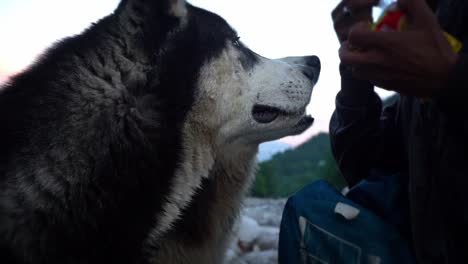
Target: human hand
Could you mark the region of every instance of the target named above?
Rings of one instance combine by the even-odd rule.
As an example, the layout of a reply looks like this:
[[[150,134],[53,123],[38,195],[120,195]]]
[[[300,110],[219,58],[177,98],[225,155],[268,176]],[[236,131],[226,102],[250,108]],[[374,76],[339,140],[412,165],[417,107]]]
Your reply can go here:
[[[429,97],[440,91],[444,87],[451,69],[457,61],[458,56],[452,49],[434,15],[424,0],[398,0],[399,9],[406,13],[408,24],[405,30],[398,32],[394,31],[378,32],[372,31],[367,24],[359,23],[350,30],[348,41],[342,43],[339,54],[341,62],[352,67],[354,78],[370,80],[374,85],[404,94],[420,97]]]
[[[350,29],[352,26],[359,22],[372,22],[372,6],[377,4],[378,0],[342,0],[332,12],[332,19],[334,26],[335,31],[337,35],[339,42],[342,43],[347,40]]]

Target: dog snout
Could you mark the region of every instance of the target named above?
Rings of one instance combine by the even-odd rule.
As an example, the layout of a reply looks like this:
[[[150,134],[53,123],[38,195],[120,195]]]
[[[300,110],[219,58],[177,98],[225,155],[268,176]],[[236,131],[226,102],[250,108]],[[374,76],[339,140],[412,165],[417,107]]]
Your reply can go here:
[[[320,74],[321,65],[320,60],[317,56],[308,56],[304,58],[305,62],[305,66],[301,68],[304,75],[315,83],[317,82]]]

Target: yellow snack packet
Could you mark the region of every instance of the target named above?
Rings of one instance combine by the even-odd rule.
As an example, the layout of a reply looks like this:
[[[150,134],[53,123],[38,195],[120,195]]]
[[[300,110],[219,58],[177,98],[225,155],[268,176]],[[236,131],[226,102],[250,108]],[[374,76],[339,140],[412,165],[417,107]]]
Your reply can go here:
[[[405,14],[400,10],[398,8],[396,3],[392,3],[386,7],[384,11],[377,20],[376,22],[371,25],[372,29],[375,31],[400,31],[405,29],[407,25],[407,18]],[[453,51],[457,53],[461,50],[462,46],[462,42],[461,42],[450,34],[444,31],[444,34],[448,41]]]

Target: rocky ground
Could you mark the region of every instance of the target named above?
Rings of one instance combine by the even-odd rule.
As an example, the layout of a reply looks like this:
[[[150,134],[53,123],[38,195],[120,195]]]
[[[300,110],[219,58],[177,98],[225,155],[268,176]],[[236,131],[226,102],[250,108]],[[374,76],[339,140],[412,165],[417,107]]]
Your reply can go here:
[[[266,199],[248,198],[245,202],[239,221],[236,226],[236,235],[228,252],[226,264],[278,264],[277,257],[279,227],[282,213],[286,200],[284,199]]]

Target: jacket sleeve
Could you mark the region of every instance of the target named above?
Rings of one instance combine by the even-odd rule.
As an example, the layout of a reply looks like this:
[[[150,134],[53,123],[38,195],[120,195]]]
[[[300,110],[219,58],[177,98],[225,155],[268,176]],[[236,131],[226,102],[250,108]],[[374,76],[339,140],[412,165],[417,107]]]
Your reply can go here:
[[[346,71],[344,66],[340,66],[340,71],[342,76],[341,89],[336,98],[336,108],[330,122],[330,134],[332,151],[342,174],[351,187],[361,180],[367,177],[372,169],[379,169],[391,172],[395,172],[401,170],[405,164],[405,155],[403,149],[403,143],[397,123],[397,108],[399,101],[382,111],[382,102],[379,97],[374,91],[374,87],[368,82],[353,79],[350,74]]]
[[[466,107],[466,103],[468,100],[468,53],[460,53],[458,60],[455,66],[452,70],[449,76],[447,88],[434,97],[441,110],[449,113],[452,115],[459,115],[465,117],[468,112],[468,108]]]

